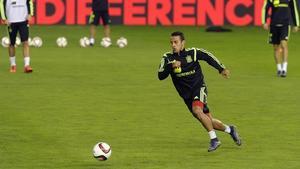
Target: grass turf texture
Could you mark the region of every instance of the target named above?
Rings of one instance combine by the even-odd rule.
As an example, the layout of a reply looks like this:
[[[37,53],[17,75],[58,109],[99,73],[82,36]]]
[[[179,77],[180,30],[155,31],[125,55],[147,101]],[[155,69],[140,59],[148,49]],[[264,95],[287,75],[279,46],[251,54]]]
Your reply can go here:
[[[1,48],[0,63],[0,120],[0,168],[7,169],[31,168],[46,169],[99,169],[187,169],[202,168],[209,169],[222,168],[239,169],[300,168],[299,126],[300,120],[299,110],[300,84],[299,52],[300,34],[292,34],[289,49],[290,53],[288,77],[284,79],[276,77],[276,73],[271,46],[266,43],[268,34],[260,28],[233,28],[233,33],[206,33],[203,28],[189,27],[130,27],[112,26],[112,39],[114,43],[119,36],[126,36],[130,45],[122,50],[115,46],[107,49],[99,47],[99,40],[94,48],[79,48],[79,38],[88,35],[88,27],[42,26],[32,26],[30,35],[43,37],[44,43],[43,48],[31,48],[33,74],[23,74],[21,48],[17,48],[17,74],[11,74],[8,70],[9,63],[6,49]],[[183,102],[176,93],[170,79],[160,82],[157,78],[157,72],[162,54],[169,50],[169,34],[177,29],[186,33],[187,47],[199,47],[212,51],[232,72],[231,79],[225,80],[212,68],[202,62],[209,93],[209,105],[214,116],[226,123],[237,125],[243,140],[243,146],[239,149],[227,134],[217,132],[222,145],[216,152],[207,153],[208,141],[207,133],[188,111]],[[105,141],[112,146],[112,156],[107,162],[99,162],[92,158],[91,148],[99,141]],[[66,36],[70,45],[66,48],[56,48],[55,39],[60,36]],[[5,36],[5,27],[1,26],[1,33]],[[100,27],[97,35],[103,34]]]

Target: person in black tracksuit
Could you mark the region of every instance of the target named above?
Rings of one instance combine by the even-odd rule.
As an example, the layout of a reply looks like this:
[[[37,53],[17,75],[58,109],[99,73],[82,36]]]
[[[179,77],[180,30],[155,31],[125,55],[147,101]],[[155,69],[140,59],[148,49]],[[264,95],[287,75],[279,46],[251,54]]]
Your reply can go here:
[[[262,23],[265,30],[269,30],[269,26],[267,23],[268,13],[271,8],[271,20],[270,27],[269,44],[273,44],[274,50],[274,56],[277,68],[277,77],[286,77],[287,73],[288,57],[288,42],[290,31],[290,24],[292,21],[294,25],[294,31],[297,32],[299,25],[299,7],[298,0],[265,0],[264,3],[262,13]]]
[[[194,48],[190,48],[186,49],[184,46],[185,42],[185,38],[183,32],[173,32],[171,35],[171,40],[170,40],[173,52],[168,52],[164,54],[159,67],[158,74],[158,78],[162,80],[166,79],[170,74],[174,85],[177,91],[184,101],[186,105],[195,118],[199,120],[208,132],[211,140],[209,149],[208,150],[209,152],[217,149],[221,144],[216,135],[214,129],[222,131],[229,133],[237,145],[241,146],[241,140],[238,135],[236,128],[233,126],[229,126],[224,124],[220,121],[212,117],[212,116],[207,104],[207,88],[205,83],[204,78],[199,61],[206,61],[210,65],[216,69],[217,69],[220,74],[227,78],[229,77],[229,71],[225,67],[214,55],[207,51],[203,49]]]
[[[89,23],[91,24],[90,31],[90,45],[93,46],[95,42],[96,26],[100,25],[99,24],[100,18],[101,18],[104,28],[104,38],[105,38],[110,41],[110,27],[109,25],[111,22],[109,14],[109,5],[108,0],[92,0],[92,12],[89,19]]]

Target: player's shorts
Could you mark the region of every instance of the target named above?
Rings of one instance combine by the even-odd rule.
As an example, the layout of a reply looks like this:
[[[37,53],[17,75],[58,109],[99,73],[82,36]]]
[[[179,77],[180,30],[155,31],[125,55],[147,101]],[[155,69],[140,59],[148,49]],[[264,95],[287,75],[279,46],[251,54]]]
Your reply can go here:
[[[28,41],[29,33],[29,26],[28,21],[24,21],[24,22],[11,23],[8,27],[8,31],[10,40],[11,43],[9,44],[12,46],[16,45],[15,44],[18,31],[20,36],[21,42],[23,42]]]
[[[203,103],[203,111],[204,113],[208,113],[210,112],[207,104],[207,88],[204,86],[202,86],[202,87],[195,91],[191,97],[192,98],[186,99],[184,99],[184,101],[190,112],[193,113],[192,109],[194,101],[201,101],[199,102]]]
[[[284,40],[288,41],[290,32],[290,26],[288,25],[276,26],[272,26],[271,24],[270,28],[269,41],[270,44],[280,44],[281,41]]]
[[[93,11],[90,16],[89,21],[89,23],[97,26],[98,25],[99,25],[100,19],[101,17],[103,25],[107,25],[111,23],[110,17],[109,16],[109,12],[107,11]]]

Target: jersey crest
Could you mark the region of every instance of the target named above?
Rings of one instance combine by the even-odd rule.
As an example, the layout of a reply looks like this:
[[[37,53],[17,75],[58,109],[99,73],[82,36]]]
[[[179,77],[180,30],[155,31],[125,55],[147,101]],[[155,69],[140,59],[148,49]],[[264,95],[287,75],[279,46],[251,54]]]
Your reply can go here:
[[[186,58],[187,63],[189,63],[193,62],[193,60],[191,56],[189,54]]]

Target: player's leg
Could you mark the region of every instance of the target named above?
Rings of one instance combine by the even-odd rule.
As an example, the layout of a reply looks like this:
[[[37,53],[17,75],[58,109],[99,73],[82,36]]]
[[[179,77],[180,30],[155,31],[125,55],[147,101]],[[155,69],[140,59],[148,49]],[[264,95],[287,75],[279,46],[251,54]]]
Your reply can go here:
[[[231,125],[230,126],[225,124],[221,121],[217,119],[212,117],[211,113],[206,113],[206,114],[212,121],[213,126],[215,130],[223,131],[224,132],[230,134],[230,135],[234,141],[238,146],[241,146],[242,142],[240,137],[239,136],[239,135],[235,126]]]
[[[21,41],[23,45],[23,49],[24,63],[24,72],[27,73],[31,73],[33,71],[30,65],[30,61],[29,46],[28,42],[29,32],[29,25],[27,21],[20,23],[20,30],[19,30]]]
[[[110,38],[110,31],[111,33],[110,29],[110,25],[104,25],[104,36],[108,38]]]
[[[282,58],[282,70],[283,68],[282,72],[281,77],[286,77],[287,73],[288,59],[288,42],[290,31],[290,26],[283,26],[281,30],[280,42],[280,46],[281,46],[283,52],[281,53],[283,53]]]
[[[288,61],[288,42],[286,40],[282,40],[280,45],[282,49],[283,54],[282,59],[283,63]]]
[[[210,112],[206,113],[205,114],[211,119],[213,126],[213,128],[216,130],[221,131],[225,131],[226,129],[226,125],[221,122],[220,120],[213,118]]]
[[[110,38],[110,34],[111,30],[110,29],[110,25],[109,25],[111,22],[110,18],[109,13],[108,11],[102,11],[100,15],[101,15],[102,23],[103,21],[104,31],[104,37],[111,39]]]
[[[273,44],[274,55],[274,59],[276,64],[277,70],[277,76],[281,76],[282,72],[281,57],[281,49],[280,44],[279,31],[279,27],[273,26],[271,26],[270,29],[270,36],[269,43],[272,44]]]
[[[206,115],[205,114],[206,109],[204,109],[207,102],[207,90],[205,86],[203,86],[198,90],[200,91],[195,91],[195,94],[193,99],[192,100],[192,105],[191,109],[194,116],[196,118],[200,121],[203,126],[208,132],[208,134],[210,138],[210,145],[208,150],[209,152],[212,151],[216,150],[221,144],[221,143],[218,139],[214,130],[212,120]]]
[[[95,42],[96,27],[95,25],[91,25],[90,28],[90,45],[93,46]]]
[[[286,40],[282,40],[281,43],[281,45],[280,45],[282,49],[282,72],[281,77],[286,77],[287,73],[288,59],[288,42]]]
[[[203,110],[202,106],[203,108],[203,103],[202,103],[199,101],[195,100],[193,103],[192,108],[192,112],[194,117],[200,121],[203,126],[208,132],[213,131],[213,125],[211,119],[204,114]],[[215,138],[216,138],[216,136],[212,137]]]
[[[8,48],[10,64],[10,71],[11,73],[15,73],[16,71],[16,62],[15,49],[15,45],[17,33],[18,30],[16,25],[17,24],[13,23],[8,26],[8,31],[10,42],[9,48]]]
[[[283,71],[281,61],[282,63],[281,58],[281,53],[282,55],[281,51],[282,53],[281,48],[281,46],[277,44],[273,44],[274,53],[274,57],[277,68],[277,76],[281,76],[282,72]]]
[[[96,29],[97,25],[98,27],[99,21],[99,13],[94,11],[93,11],[90,16],[89,20],[90,26],[90,44],[92,47],[95,43]]]
[[[210,139],[210,145],[208,149],[209,152],[216,150],[221,144],[221,143],[218,139],[214,130],[213,125],[211,120],[208,116],[204,114],[203,109],[203,105],[205,104],[199,100],[194,100],[192,106],[192,112],[195,118],[196,118],[200,121],[202,125],[208,132]]]
[[[276,64],[280,64],[281,62],[281,46],[277,44],[275,44],[273,45],[274,51],[274,56],[275,62]]]

